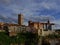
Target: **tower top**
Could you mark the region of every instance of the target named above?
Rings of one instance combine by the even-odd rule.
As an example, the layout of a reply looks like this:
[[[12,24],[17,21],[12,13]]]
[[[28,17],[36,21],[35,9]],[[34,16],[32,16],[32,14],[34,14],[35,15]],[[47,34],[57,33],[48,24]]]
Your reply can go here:
[[[17,14],[21,16],[22,15],[24,14],[19,13],[21,14]]]
[[[23,24],[23,19],[24,21],[23,16],[24,18],[23,14],[19,13],[21,14],[18,14],[18,24],[21,25]]]

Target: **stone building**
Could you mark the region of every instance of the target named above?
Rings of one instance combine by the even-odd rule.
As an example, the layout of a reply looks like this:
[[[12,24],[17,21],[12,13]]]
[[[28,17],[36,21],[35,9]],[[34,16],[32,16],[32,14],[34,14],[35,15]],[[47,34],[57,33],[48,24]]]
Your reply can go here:
[[[36,28],[37,31],[38,29],[38,35],[42,35],[42,36],[46,35],[51,34],[53,33],[52,29],[52,25],[54,25],[54,23],[50,23],[49,19],[45,24],[43,21],[43,23],[30,21],[28,22],[28,26]]]
[[[24,32],[29,31],[29,32],[38,33],[38,35],[42,35],[42,36],[52,33],[52,25],[54,25],[54,23],[50,23],[49,19],[46,23],[42,22],[43,23],[39,22],[28,21],[28,26],[23,25],[24,21],[23,23],[24,18],[23,14],[18,14],[18,23],[17,24],[9,23],[0,23],[0,29],[3,30],[5,30],[3,28],[4,26],[8,26],[9,31],[8,29],[9,33],[10,37],[11,36],[15,35],[20,32]]]

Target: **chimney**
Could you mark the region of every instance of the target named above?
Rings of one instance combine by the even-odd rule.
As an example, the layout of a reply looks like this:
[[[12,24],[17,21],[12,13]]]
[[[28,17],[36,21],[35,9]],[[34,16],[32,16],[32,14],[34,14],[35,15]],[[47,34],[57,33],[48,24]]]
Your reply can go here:
[[[18,14],[18,24],[21,25],[23,24],[23,14]]]

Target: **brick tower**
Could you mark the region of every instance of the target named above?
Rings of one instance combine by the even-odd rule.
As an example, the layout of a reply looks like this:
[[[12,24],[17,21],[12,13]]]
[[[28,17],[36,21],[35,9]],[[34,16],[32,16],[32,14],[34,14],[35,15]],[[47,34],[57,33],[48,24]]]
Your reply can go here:
[[[23,24],[23,15],[22,14],[18,14],[18,24],[21,25]]]

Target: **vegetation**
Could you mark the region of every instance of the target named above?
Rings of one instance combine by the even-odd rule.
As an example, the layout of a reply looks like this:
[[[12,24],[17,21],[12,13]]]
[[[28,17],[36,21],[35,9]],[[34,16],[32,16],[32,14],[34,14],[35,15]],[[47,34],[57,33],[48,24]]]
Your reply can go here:
[[[0,45],[10,45],[11,43],[14,44],[20,44],[31,45],[35,45],[38,39],[37,36],[37,34],[34,34],[30,32],[22,33],[18,33],[17,36],[8,37],[10,36],[6,35],[6,32],[0,32]]]
[[[57,34],[53,33],[55,34],[50,34],[47,36],[45,36],[51,39],[60,38],[60,34]]]
[[[25,43],[25,45],[35,45],[38,39],[38,38],[37,34],[34,34],[30,32],[25,32],[27,33],[19,33],[17,36],[19,40],[20,43]]]
[[[0,45],[10,45],[12,43],[13,44],[17,44],[22,45],[20,44],[29,45],[36,45],[39,39],[39,36],[38,35],[31,32],[21,33],[19,33],[15,36],[10,37],[5,33],[7,32],[0,32]],[[60,38],[60,35],[58,34],[59,35],[55,34],[50,34],[50,35],[42,37],[42,41],[43,39],[46,43],[45,39],[49,39],[47,40],[51,39]]]
[[[46,36],[45,35],[42,39],[42,43],[43,41],[42,45],[50,45],[50,42],[48,42],[54,40],[55,42],[57,38],[57,40],[60,39],[60,34],[57,34],[53,33],[55,34],[50,34]]]
[[[10,43],[10,37],[5,34],[7,33],[3,32],[0,32],[0,45],[9,45]]]

